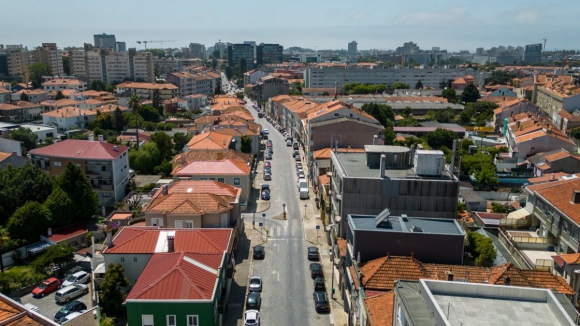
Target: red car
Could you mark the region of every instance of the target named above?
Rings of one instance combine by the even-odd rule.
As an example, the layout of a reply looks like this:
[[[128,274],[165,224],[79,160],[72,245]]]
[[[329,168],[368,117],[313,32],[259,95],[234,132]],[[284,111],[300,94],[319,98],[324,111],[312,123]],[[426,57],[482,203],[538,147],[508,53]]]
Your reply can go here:
[[[37,287],[32,291],[33,296],[38,296],[43,297],[47,294],[52,292],[58,289],[62,282],[58,279],[53,277],[54,278],[49,278],[44,281]]]

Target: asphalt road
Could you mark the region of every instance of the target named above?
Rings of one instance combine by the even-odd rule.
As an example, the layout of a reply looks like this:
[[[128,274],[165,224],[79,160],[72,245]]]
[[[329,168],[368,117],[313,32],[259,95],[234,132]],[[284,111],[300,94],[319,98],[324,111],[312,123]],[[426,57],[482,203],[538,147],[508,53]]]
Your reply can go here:
[[[328,314],[320,314],[315,311],[312,295],[313,291],[313,281],[310,276],[307,249],[311,244],[305,241],[301,213],[303,204],[300,200],[296,184],[297,180],[295,165],[291,147],[287,147],[283,136],[264,118],[258,119],[256,110],[252,108],[252,103],[248,102],[246,106],[258,122],[265,128],[269,129],[269,139],[272,139],[274,150],[272,165],[272,181],[267,182],[271,188],[271,204],[269,209],[265,211],[266,218],[258,217],[255,225],[258,227],[258,222],[263,222],[269,231],[268,239],[265,245],[266,251],[266,259],[253,261],[253,275],[262,276],[263,282],[261,317],[261,322],[265,325],[327,325],[331,322]],[[284,203],[286,204],[287,220],[281,219]],[[263,172],[263,164],[259,164],[258,173]]]

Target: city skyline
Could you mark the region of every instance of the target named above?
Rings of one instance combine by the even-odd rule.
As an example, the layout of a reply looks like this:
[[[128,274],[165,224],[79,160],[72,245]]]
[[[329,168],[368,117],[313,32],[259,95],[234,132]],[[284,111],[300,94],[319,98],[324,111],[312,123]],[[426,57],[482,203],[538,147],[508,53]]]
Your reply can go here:
[[[548,5],[538,1],[515,0],[508,2],[490,1],[488,6],[456,0],[448,0],[444,2],[407,3],[359,1],[355,4],[340,0],[331,5],[298,0],[289,7],[258,0],[250,7],[241,2],[223,1],[219,7],[207,2],[194,3],[178,0],[171,3],[176,10],[168,10],[166,3],[149,3],[145,6],[134,0],[127,0],[120,3],[108,0],[80,5],[69,0],[61,1],[57,7],[52,3],[37,3],[30,0],[5,3],[2,8],[12,13],[26,13],[26,18],[39,24],[23,24],[21,15],[5,16],[0,24],[0,44],[22,44],[30,49],[44,42],[55,42],[61,48],[92,43],[94,34],[115,34],[118,41],[126,42],[128,47],[145,48],[135,42],[146,40],[176,40],[170,43],[163,43],[163,47],[186,47],[190,42],[204,44],[208,47],[219,41],[237,43],[249,40],[258,42],[282,44],[285,48],[296,46],[315,49],[347,49],[348,42],[356,40],[359,50],[377,49],[392,50],[408,41],[416,42],[422,50],[437,47],[451,51],[468,50],[473,53],[477,47],[489,48],[501,45],[523,46],[536,43],[543,43],[542,38],[548,38],[546,50],[562,49],[577,50],[580,36],[574,32],[580,25],[573,15],[580,7],[580,2],[564,1]],[[293,8],[300,8],[300,14],[294,14]],[[158,42],[148,47],[161,47]],[[28,10],[31,5],[36,10]],[[286,19],[282,15],[292,15]]]

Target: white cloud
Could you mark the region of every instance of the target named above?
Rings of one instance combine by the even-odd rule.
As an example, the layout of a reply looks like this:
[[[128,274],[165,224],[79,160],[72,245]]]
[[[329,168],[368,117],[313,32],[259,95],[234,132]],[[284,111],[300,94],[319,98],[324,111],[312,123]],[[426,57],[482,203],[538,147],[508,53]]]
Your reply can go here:
[[[413,11],[400,13],[395,20],[400,24],[411,25],[417,25],[430,26],[437,25],[441,26],[447,24],[469,21],[465,19],[470,19],[465,7],[454,7],[449,10],[443,11]]]
[[[367,12],[365,11],[358,11],[360,12],[356,12],[353,16],[352,14],[352,19],[355,21],[361,21],[367,18]]]

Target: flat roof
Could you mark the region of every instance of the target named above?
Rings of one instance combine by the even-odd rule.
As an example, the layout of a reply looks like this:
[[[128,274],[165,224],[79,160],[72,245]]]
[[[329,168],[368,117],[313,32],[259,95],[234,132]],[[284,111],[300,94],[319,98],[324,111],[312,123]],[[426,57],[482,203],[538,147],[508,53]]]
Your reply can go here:
[[[56,130],[57,128],[55,127],[43,125],[29,124],[22,124],[21,127],[29,129],[33,131],[47,131]]]
[[[549,290],[500,285],[478,284],[429,280],[420,280],[419,282],[399,281],[395,288],[396,293],[401,298],[402,304],[415,322],[419,320],[424,321],[421,325],[488,325],[492,324],[511,325],[574,325],[573,320],[568,313],[570,302],[562,302]]]
[[[349,214],[348,217],[349,223],[353,228],[355,230],[370,230],[380,232],[422,233],[435,234],[460,235],[464,235],[464,231],[454,219],[427,218],[419,217],[388,216],[388,223],[386,219],[377,227],[375,223],[375,215],[359,215]],[[413,232],[414,227],[420,228],[421,232]]]
[[[348,177],[361,178],[380,178],[380,169],[376,167],[371,168],[367,166],[367,153],[343,153],[339,152],[333,154],[337,156],[337,157],[341,166]],[[385,177],[390,178],[401,178],[399,179],[409,178],[414,179],[418,177],[413,169],[410,167],[407,169],[385,169]],[[422,177],[419,179],[432,180],[452,180],[445,170],[440,177]],[[373,147],[378,145],[369,145]],[[390,145],[385,147],[391,147]]]

